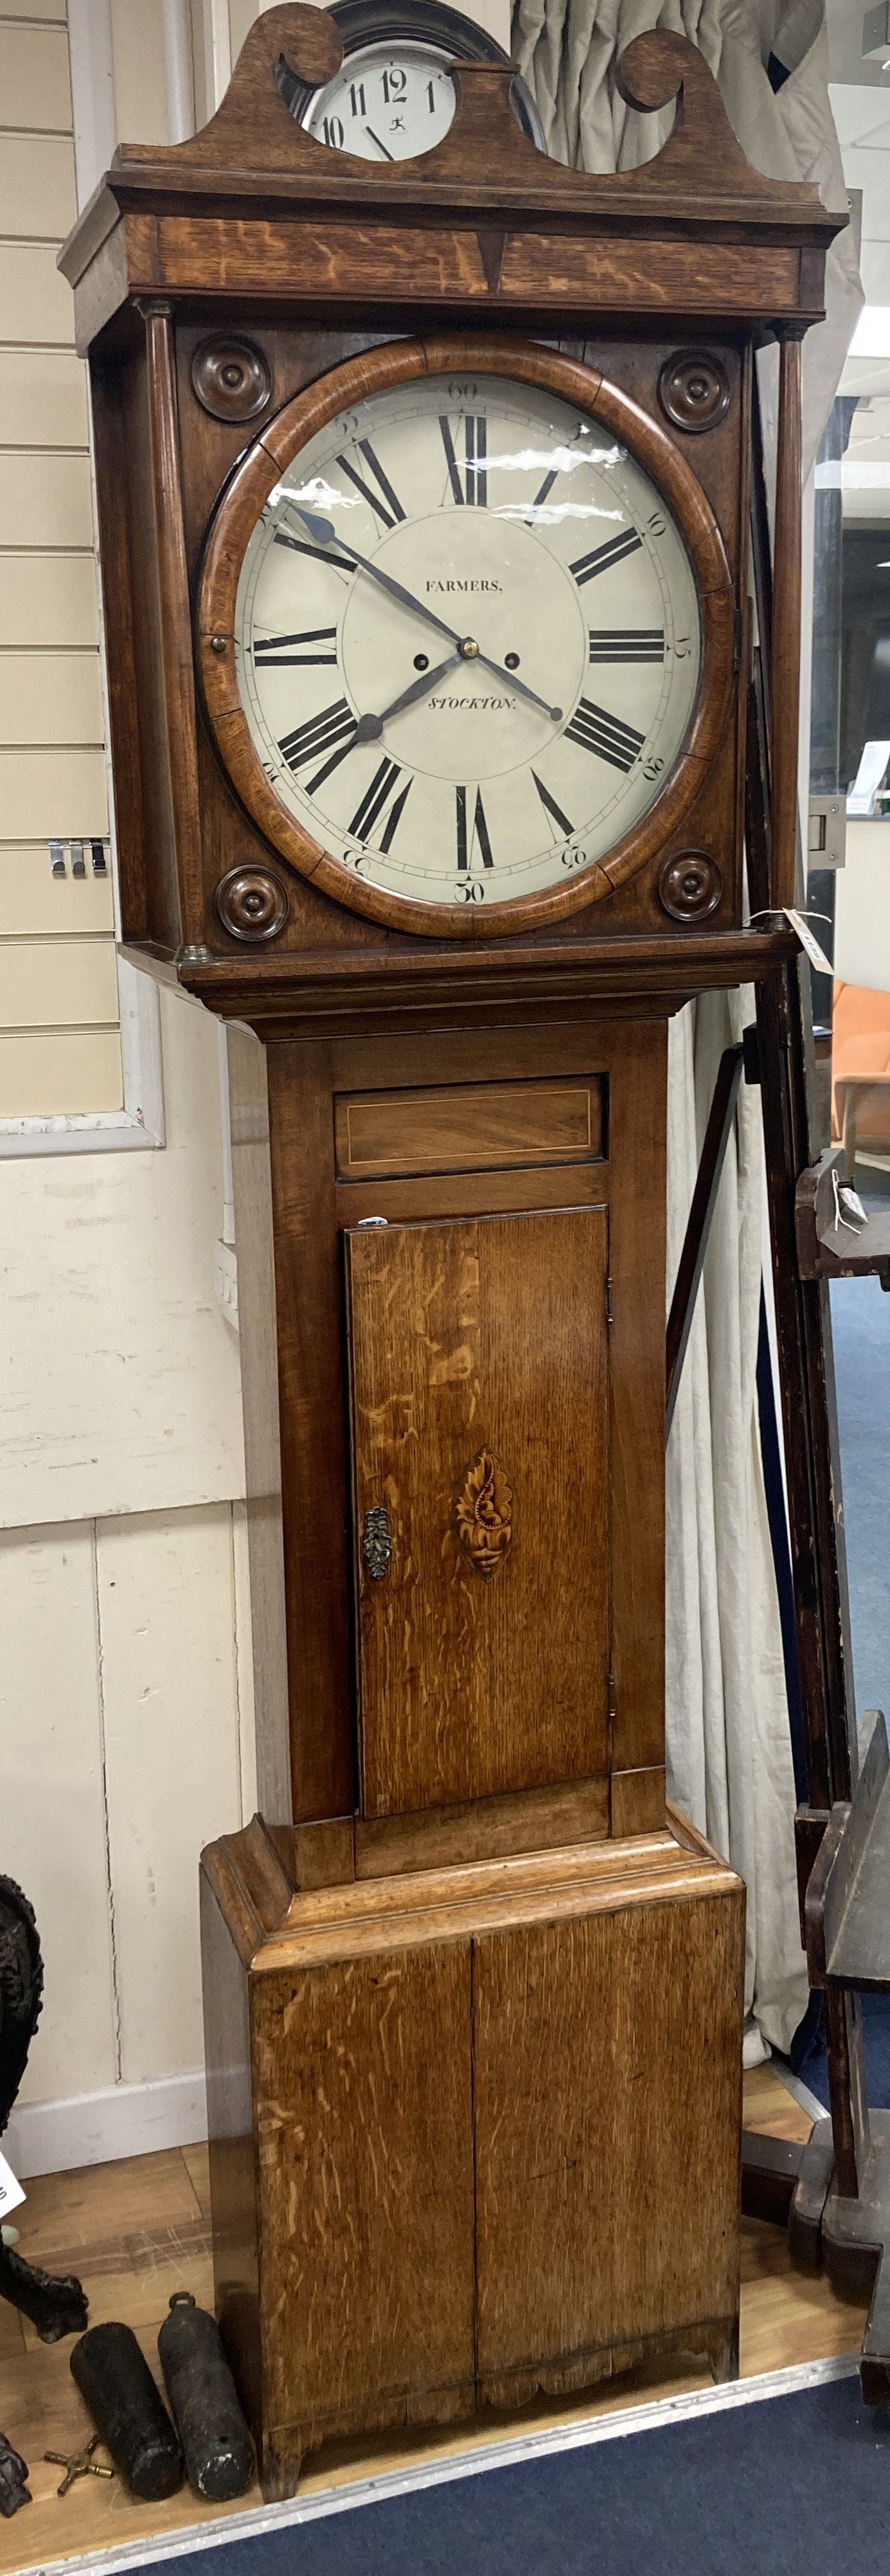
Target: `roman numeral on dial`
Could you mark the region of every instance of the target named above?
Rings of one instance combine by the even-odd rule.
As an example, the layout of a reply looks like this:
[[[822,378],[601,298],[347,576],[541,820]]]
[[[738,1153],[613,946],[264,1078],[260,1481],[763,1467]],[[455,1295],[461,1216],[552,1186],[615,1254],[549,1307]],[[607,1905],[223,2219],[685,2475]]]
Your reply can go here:
[[[537,512],[543,507],[558,477],[559,468],[554,468],[547,473],[535,497],[525,523],[530,527],[534,526]]]
[[[466,415],[462,417],[456,446],[448,418],[440,415],[440,425],[453,499],[457,506],[487,506],[487,424],[485,416]],[[462,442],[463,454],[459,458],[458,449]]]
[[[284,667],[299,667],[319,665],[336,665],[336,626],[325,629],[255,638],[252,649],[255,668]]]
[[[664,659],[665,630],[599,630],[589,634],[589,663],[662,663]]]
[[[579,587],[612,568],[641,547],[642,540],[634,528],[620,532],[587,554],[575,560],[569,568]]]
[[[469,821],[467,807],[468,789],[460,784],[455,790],[456,812],[457,871],[467,872],[471,866],[474,841],[478,842],[484,868],[493,868],[494,862],[489,832],[480,790],[477,787],[472,826]]]
[[[319,714],[280,739],[279,747],[288,766],[295,773],[302,767],[327,753],[331,754],[317,774],[307,782],[307,793],[312,795],[346,755],[352,745],[356,729],[356,720],[343,697]]]
[[[582,697],[572,722],[566,727],[563,739],[576,744],[597,755],[600,759],[625,772],[629,771],[644,745],[645,736],[626,723],[612,716],[594,702]]]
[[[356,562],[344,553],[333,553],[329,547],[316,546],[306,539],[301,539],[284,527],[274,529],[273,542],[282,545],[320,562],[332,569],[351,575],[356,571]]]
[[[381,854],[388,855],[413,782],[409,777],[399,793],[402,773],[397,764],[384,756],[349,825],[350,836],[367,841],[383,813],[389,808],[380,845]]]
[[[543,808],[551,820],[558,828],[559,837],[570,838],[574,831],[574,826],[564,813],[555,799],[532,768],[531,775]]]
[[[390,529],[405,518],[405,513],[392,485],[369,440],[363,439],[358,442],[360,452],[378,487],[377,492],[342,453],[337,458],[337,464],[360,494],[370,505],[384,526]]]

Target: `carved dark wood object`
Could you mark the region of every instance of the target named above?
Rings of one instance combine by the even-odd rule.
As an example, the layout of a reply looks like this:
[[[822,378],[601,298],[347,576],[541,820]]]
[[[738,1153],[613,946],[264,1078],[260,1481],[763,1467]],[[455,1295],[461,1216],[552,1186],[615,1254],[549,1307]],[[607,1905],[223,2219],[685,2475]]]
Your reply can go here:
[[[13,1879],[0,1875],[0,2137],[15,2104],[42,2006],[43,1966],[35,1915],[29,1902]],[[83,2331],[89,2307],[81,2284],[74,2276],[52,2276],[17,2253],[14,2247],[0,2241],[0,2296],[28,2316],[43,2341],[51,2344],[71,2332]]]

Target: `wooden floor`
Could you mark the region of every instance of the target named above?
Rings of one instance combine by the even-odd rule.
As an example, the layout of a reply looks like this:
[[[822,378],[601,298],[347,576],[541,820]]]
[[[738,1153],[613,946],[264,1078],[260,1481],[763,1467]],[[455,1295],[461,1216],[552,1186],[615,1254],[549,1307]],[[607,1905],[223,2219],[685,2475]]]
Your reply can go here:
[[[191,2288],[199,2302],[212,2306],[206,2149],[195,2147],[31,2181],[25,2208],[16,2213],[22,2252],[55,2272],[76,2271],[87,2289],[91,2324],[114,2318],[131,2322],[157,2374],[156,2335],[174,2289]],[[187,2489],[164,2505],[132,2503],[116,2480],[83,2479],[61,2500],[55,2492],[62,2472],[42,2462],[46,2448],[70,2451],[91,2429],[68,2368],[72,2340],[44,2347],[31,2326],[0,2301],[0,2427],[29,2462],[33,2503],[0,2525],[0,2576],[18,2568],[207,2521],[261,2500],[258,2488],[235,2507],[210,2508],[193,2501]],[[825,2281],[791,2272],[783,2231],[746,2220],[743,2227],[741,2371],[746,2376],[858,2348],[865,2312],[837,2300]],[[481,2426],[407,2440],[403,2433],[367,2446],[331,2445],[315,2459],[300,2492],[506,2435],[706,2384],[705,2371],[679,2375],[674,2361],[658,2382],[635,2373],[603,2394],[484,2419]],[[768,2067],[746,2078],[745,2108],[747,2125],[791,2138],[808,2136],[810,2122]]]

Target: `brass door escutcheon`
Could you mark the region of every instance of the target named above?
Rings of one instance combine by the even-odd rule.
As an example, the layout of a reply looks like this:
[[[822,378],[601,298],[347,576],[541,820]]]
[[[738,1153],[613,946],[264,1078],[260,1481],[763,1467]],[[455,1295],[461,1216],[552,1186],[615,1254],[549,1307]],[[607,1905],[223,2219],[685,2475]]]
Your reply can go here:
[[[392,1556],[392,1544],[388,1513],[384,1505],[374,1505],[367,1510],[364,1517],[362,1536],[362,1551],[368,1571],[373,1580],[380,1581],[385,1577]]]

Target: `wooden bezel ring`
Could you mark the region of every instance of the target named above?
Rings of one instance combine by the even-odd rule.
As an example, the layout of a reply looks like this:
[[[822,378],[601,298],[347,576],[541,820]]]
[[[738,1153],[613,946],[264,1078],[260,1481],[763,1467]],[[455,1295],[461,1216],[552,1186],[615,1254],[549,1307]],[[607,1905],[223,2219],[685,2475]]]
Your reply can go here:
[[[658,893],[661,906],[673,920],[695,927],[715,910],[721,899],[723,884],[721,872],[711,854],[698,848],[670,855],[659,873]]]
[[[724,731],[730,703],[735,641],[733,586],[719,527],[700,485],[669,436],[631,398],[596,371],[532,344],[452,337],[390,343],[345,362],[288,402],[256,440],[235,472],[210,526],[201,571],[196,610],[196,659],[206,714],[224,768],[245,810],[283,862],[347,909],[405,932],[446,940],[513,935],[566,919],[635,876],[674,835],[701,788]],[[532,383],[590,414],[620,438],[660,491],[678,523],[693,567],[702,628],[702,677],[694,713],[672,770],[650,809],[601,862],[593,863],[575,881],[485,908],[483,920],[471,906],[455,911],[364,884],[305,831],[277,798],[253,742],[237,688],[234,647],[236,597],[244,553],[269,494],[301,448],[329,422],[377,392],[456,369]]]

